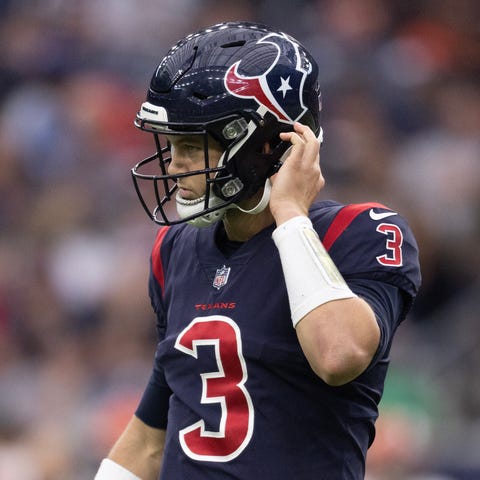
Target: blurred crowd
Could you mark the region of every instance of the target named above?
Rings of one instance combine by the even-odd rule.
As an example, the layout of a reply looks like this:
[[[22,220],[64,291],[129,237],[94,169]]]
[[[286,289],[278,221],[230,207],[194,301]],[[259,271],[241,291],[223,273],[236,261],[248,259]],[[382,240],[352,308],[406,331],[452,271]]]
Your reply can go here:
[[[368,480],[458,480],[480,478],[480,203],[480,3],[475,0],[142,0],[0,0],[0,480],[80,480],[92,478],[100,461],[134,409],[150,372],[155,344],[154,320],[147,294],[148,259],[157,227],[149,221],[136,198],[128,169],[153,151],[152,139],[132,126],[154,68],[172,43],[196,29],[224,20],[250,20],[271,24],[299,38],[319,62],[323,102],[322,123],[325,135],[321,159],[328,185],[321,196],[346,202],[379,201],[399,211],[408,219],[420,244],[423,288],[411,314],[398,330],[375,443],[369,454]]]

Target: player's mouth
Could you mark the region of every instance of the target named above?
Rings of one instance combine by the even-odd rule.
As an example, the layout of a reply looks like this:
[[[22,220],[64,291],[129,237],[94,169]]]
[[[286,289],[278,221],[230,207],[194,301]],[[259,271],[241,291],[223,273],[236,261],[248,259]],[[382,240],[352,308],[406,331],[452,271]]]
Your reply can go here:
[[[196,191],[182,184],[177,184],[177,190],[176,197],[178,202],[185,204],[195,204],[200,202],[204,200],[205,196],[196,192]]]
[[[200,196],[197,194],[192,190],[184,186],[178,185],[177,188],[177,196],[183,198],[181,199],[190,200],[194,200]]]

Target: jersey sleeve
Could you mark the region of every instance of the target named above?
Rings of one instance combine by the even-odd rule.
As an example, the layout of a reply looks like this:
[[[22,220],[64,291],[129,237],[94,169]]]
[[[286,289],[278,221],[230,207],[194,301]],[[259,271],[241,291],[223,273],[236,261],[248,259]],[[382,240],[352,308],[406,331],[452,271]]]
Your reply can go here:
[[[158,351],[157,351],[152,372],[148,383],[135,414],[139,418],[145,423],[152,427],[165,429],[167,424],[168,408],[171,391],[165,379],[163,368],[158,360]],[[159,230],[154,243],[150,260],[149,291],[150,300],[157,319],[157,334],[159,343],[164,338],[166,326],[166,313],[163,299],[165,283],[165,275],[168,258],[168,251],[169,245],[166,239],[168,231],[168,226]]]
[[[150,258],[149,291],[149,295],[152,307],[157,317],[157,334],[160,341],[163,337],[166,323],[166,318],[164,302],[165,274],[168,264],[168,255],[170,244],[167,235],[170,227],[163,227],[158,232],[152,250]]]
[[[323,244],[347,282],[354,279],[373,280],[383,282],[397,287],[403,292],[411,303],[417,294],[421,281],[419,262],[418,247],[413,234],[406,220],[399,214],[379,204],[360,204],[345,206],[337,212],[327,231],[321,236]]]
[[[409,311],[420,286],[421,278],[419,263],[418,247],[413,234],[405,219],[397,213],[380,204],[369,203],[344,206],[335,210],[327,230],[319,232],[323,243],[337,267],[352,290],[367,301],[375,313],[381,332],[380,344],[372,365],[388,351],[394,332]]]
[[[379,281],[357,279],[349,281],[349,286],[353,292],[366,301],[370,306],[374,312],[380,331],[380,339],[378,347],[374,357],[371,362],[371,365],[375,365],[377,361],[385,356],[388,352],[390,348],[394,333],[401,320],[405,306],[405,296],[401,290],[393,285]]]
[[[156,358],[155,363],[148,383],[137,408],[135,414],[138,418],[151,427],[165,429],[167,425],[168,410],[170,397],[172,393],[165,379],[163,370]]]

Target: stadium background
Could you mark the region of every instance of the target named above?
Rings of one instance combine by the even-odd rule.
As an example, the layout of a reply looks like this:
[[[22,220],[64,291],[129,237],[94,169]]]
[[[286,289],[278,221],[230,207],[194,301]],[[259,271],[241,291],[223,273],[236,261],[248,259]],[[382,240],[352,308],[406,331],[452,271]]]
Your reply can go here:
[[[243,19],[269,23],[293,34],[309,48],[318,60],[323,94],[323,125],[326,140],[321,153],[328,186],[322,196],[348,201],[381,201],[406,215],[419,240],[424,281],[422,292],[409,319],[399,328],[376,441],[369,456],[368,480],[458,480],[480,478],[480,64],[480,3],[474,0],[254,0],[103,0],[0,0],[0,480],[78,480],[92,478],[99,462],[133,410],[149,374],[155,341],[154,321],[146,292],[148,257],[155,232],[136,199],[128,169],[152,150],[151,138],[136,131],[132,123],[154,67],[172,43],[193,30],[222,20]]]

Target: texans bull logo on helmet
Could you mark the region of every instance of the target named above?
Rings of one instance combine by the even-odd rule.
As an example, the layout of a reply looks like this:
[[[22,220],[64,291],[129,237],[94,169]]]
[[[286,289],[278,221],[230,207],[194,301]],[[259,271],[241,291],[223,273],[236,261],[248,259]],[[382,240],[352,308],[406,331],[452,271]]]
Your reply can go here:
[[[241,60],[231,65],[225,76],[225,85],[228,92],[237,97],[244,98],[252,98],[259,104],[276,116],[280,122],[292,123],[299,119],[308,110],[303,101],[303,87],[305,79],[310,71],[302,68],[298,45],[283,34],[272,33],[260,39],[257,43],[270,44],[277,49],[276,58],[267,71],[257,76],[244,76],[239,73],[239,68]],[[285,68],[289,64],[295,64],[295,72],[291,68]],[[282,60],[282,56],[287,57]]]

